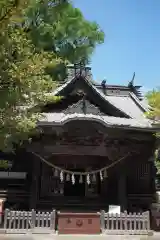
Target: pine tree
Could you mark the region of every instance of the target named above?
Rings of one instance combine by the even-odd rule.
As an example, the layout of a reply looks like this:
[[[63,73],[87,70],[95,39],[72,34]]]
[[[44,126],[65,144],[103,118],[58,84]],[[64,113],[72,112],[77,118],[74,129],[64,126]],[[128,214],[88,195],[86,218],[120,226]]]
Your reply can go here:
[[[29,35],[37,49],[42,49],[46,51],[53,52],[61,59],[65,62],[72,64],[82,62],[87,65],[90,61],[90,58],[97,45],[103,43],[104,39],[104,33],[96,22],[92,22],[85,19],[82,13],[79,9],[74,7],[73,3],[71,1],[63,0],[59,1],[51,0],[44,0],[43,5],[41,0],[34,1],[27,10],[26,15],[26,25]],[[65,64],[61,64],[53,69],[51,64],[49,70],[52,74],[57,76],[59,80],[63,80],[64,76]]]

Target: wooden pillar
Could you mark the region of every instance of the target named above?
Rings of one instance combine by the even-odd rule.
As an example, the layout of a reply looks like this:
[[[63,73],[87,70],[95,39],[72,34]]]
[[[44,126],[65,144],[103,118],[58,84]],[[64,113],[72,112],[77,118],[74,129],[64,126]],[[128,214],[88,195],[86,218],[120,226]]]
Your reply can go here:
[[[121,207],[121,211],[123,212],[123,211],[127,210],[127,198],[126,183],[127,183],[126,180],[126,176],[123,171],[119,176],[118,183],[118,193],[119,203]]]
[[[37,202],[38,198],[39,190],[40,172],[41,161],[34,156],[33,157],[32,177],[32,180],[30,194],[31,194],[30,197],[30,209],[36,209]]]

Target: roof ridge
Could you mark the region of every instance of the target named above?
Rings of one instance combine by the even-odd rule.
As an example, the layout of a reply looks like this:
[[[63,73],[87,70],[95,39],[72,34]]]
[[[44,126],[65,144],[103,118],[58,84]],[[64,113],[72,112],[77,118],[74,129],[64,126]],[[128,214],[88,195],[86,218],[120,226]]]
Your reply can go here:
[[[113,106],[119,111],[125,115],[127,117],[132,118],[132,116],[127,114],[127,113],[123,111],[124,110],[120,108],[115,105],[103,92],[99,91],[97,87],[90,81],[89,80],[87,77],[83,77],[83,79],[92,89],[93,90],[105,101],[106,101]],[[57,95],[61,90],[66,89],[64,88],[68,86],[66,85],[73,83],[71,82],[77,80],[80,75],[78,75],[76,76],[70,80],[66,82],[66,83],[55,90],[55,91],[50,94],[53,95]]]
[[[138,98],[133,92],[129,92],[129,95],[136,104],[137,105],[145,112],[149,111],[148,110],[143,104],[142,102],[141,104],[141,102]]]
[[[119,110],[127,116],[131,118],[133,117],[127,114],[120,108],[116,106],[115,105],[108,97],[109,96],[107,96],[102,92],[98,90],[96,86],[94,86],[89,80],[88,83],[92,88],[92,90],[93,88],[95,92],[96,90],[96,93],[100,95],[104,100],[108,102],[112,105],[117,109]]]
[[[59,92],[65,88],[68,84],[75,80],[76,77],[72,78],[67,81],[56,89],[52,92],[51,91],[50,95],[57,95],[58,93]]]

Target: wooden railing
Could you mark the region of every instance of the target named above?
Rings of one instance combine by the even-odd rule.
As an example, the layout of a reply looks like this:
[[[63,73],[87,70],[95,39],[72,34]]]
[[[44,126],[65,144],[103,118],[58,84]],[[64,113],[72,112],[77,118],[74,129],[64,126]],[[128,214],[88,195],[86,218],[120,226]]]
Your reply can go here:
[[[12,211],[8,209],[6,209],[4,215],[4,229],[6,233],[24,233],[28,232],[37,233],[54,233],[55,231],[55,227],[56,213],[54,209],[52,212],[37,212],[33,210],[31,211]]]
[[[139,235],[143,235],[148,234],[151,232],[150,229],[150,221],[149,212],[139,213],[138,214],[134,213],[129,213],[129,214],[126,212],[118,214],[108,213],[104,212],[106,211],[101,211],[101,229],[102,233],[107,234],[117,234],[119,235],[124,234],[135,235],[133,234]]]

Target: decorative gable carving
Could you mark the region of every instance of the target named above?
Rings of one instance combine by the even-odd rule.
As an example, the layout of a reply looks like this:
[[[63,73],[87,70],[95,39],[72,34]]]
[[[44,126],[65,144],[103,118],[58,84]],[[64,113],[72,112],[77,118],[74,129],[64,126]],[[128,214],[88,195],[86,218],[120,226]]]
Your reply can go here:
[[[68,114],[78,113],[81,114],[87,114],[100,115],[104,115],[104,114],[99,108],[92,104],[87,100],[83,99],[80,100],[76,103],[72,105],[70,105],[67,109],[63,111],[63,113]]]
[[[75,88],[71,93],[70,95],[72,96],[75,95],[81,95],[82,96],[87,95],[87,92],[82,88]]]

